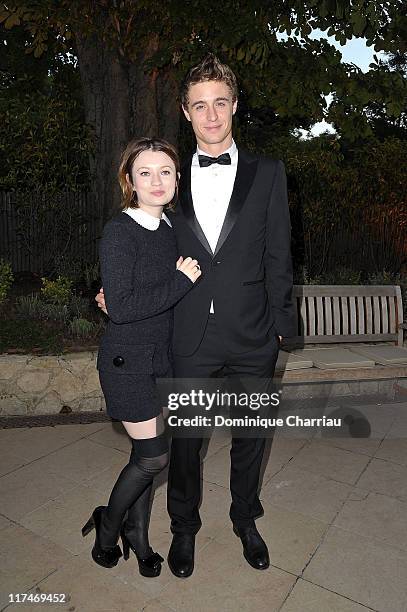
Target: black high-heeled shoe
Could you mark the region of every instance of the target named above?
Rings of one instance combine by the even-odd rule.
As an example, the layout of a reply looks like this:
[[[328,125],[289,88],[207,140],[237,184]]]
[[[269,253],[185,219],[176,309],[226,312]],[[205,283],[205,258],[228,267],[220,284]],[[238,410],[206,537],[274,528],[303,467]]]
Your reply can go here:
[[[129,552],[131,548],[137,559],[140,575],[147,577],[156,577],[160,575],[161,571],[161,563],[165,560],[158,553],[154,552],[146,557],[142,558],[138,556],[136,551],[127,537],[124,530],[125,526],[125,522],[121,528],[120,534],[123,548],[123,556],[124,560],[129,560]]]
[[[103,549],[100,544],[99,537],[102,513],[105,507],[103,505],[95,508],[91,516],[87,522],[82,528],[82,536],[85,537],[95,527],[96,534],[95,543],[92,549],[92,557],[95,562],[101,566],[108,568],[111,568],[117,565],[118,561],[122,555],[122,551],[118,545],[112,548],[107,549]]]

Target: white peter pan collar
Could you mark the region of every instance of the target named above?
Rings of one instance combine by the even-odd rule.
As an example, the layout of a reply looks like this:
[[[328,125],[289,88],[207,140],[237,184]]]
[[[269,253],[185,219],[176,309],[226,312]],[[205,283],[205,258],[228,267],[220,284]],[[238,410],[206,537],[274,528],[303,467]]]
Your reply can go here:
[[[167,216],[163,212],[160,219],[151,215],[142,209],[138,208],[127,208],[122,211],[128,214],[133,220],[146,229],[153,231],[157,230],[159,227],[161,219],[163,220],[171,227],[172,227],[171,223]]]

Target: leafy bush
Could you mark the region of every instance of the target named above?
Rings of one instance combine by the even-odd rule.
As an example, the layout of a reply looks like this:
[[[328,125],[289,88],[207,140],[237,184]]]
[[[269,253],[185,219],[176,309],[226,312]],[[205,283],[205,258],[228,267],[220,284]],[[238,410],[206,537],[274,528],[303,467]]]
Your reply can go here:
[[[48,320],[65,322],[69,317],[69,310],[67,304],[59,303],[47,302],[35,294],[32,294],[27,296],[20,296],[16,298],[16,304],[15,306],[17,314],[20,318]]]
[[[98,262],[94,264],[86,264],[83,270],[83,274],[86,285],[88,289],[91,289],[92,285],[92,283],[99,279],[100,275],[99,262]]]
[[[78,338],[86,338],[93,335],[96,331],[97,327],[94,323],[86,319],[82,318],[74,318],[70,323],[70,330],[72,335]]]
[[[344,267],[339,267],[332,271],[328,271],[315,276],[310,275],[308,270],[305,266],[295,274],[295,284],[314,285],[319,285],[323,284],[330,285],[357,285],[362,283],[361,278],[361,272]]]
[[[0,304],[3,303],[13,282],[14,278],[12,271],[11,264],[3,259],[0,259]]]
[[[86,316],[89,312],[89,300],[79,295],[72,294],[70,298],[68,306],[69,308],[70,315],[75,318],[86,318]]]
[[[58,276],[55,281],[42,277],[43,285],[41,291],[43,298],[48,302],[52,304],[64,305],[68,305],[71,295],[72,280],[66,277]]]
[[[61,329],[49,329],[41,322],[33,320],[21,320],[17,322],[14,320],[0,320],[0,353],[5,351],[10,347],[14,348],[17,347],[22,350],[29,351],[35,348],[39,348],[43,351],[50,354],[60,354],[63,346]]]
[[[39,298],[37,294],[32,294],[25,296],[17,296],[15,303],[15,309],[19,317],[28,319],[32,319],[41,318],[42,307],[42,303]]]

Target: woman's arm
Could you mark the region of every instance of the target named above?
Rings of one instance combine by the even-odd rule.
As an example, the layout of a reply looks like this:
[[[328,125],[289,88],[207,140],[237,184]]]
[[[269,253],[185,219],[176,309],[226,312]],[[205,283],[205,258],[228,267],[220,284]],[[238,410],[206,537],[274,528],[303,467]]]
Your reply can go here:
[[[181,270],[175,270],[173,275],[165,282],[151,286],[147,291],[133,286],[133,269],[136,262],[137,250],[134,246],[134,239],[128,229],[119,223],[112,221],[107,223],[104,229],[99,248],[101,275],[108,314],[111,320],[117,324],[129,323],[151,317],[167,310],[182,298],[193,287],[193,282]]]

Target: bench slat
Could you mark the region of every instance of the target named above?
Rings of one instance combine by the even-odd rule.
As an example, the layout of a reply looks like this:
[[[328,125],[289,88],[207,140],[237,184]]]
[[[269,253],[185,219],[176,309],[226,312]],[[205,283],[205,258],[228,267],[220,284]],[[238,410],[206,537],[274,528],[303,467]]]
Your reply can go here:
[[[306,343],[316,342],[320,343],[360,341],[395,341],[400,347],[403,342],[403,332],[400,326],[403,319],[402,300],[400,287],[388,285],[369,285],[365,286],[345,285],[317,285],[294,285],[293,290],[293,297],[296,303],[297,329],[298,336],[296,338]]]
[[[324,333],[324,319],[323,298],[319,296],[315,298],[316,305],[317,323],[317,334],[319,335],[323,335]]]
[[[389,316],[389,331],[392,333],[396,333],[397,329],[396,328],[396,310],[397,306],[396,299],[390,297],[389,300],[388,314]]]
[[[382,296],[380,297],[381,307],[381,313],[382,333],[388,333],[389,331],[389,320],[388,313],[387,298],[386,296]]]
[[[342,315],[342,333],[346,335],[349,334],[348,315],[349,314],[348,309],[348,304],[347,297],[341,297],[340,300]]]
[[[373,296],[372,300],[373,304],[373,332],[376,333],[380,333],[380,301],[379,296]]]
[[[357,304],[358,322],[358,334],[366,333],[365,332],[365,317],[364,302],[364,298],[361,296],[357,296],[359,297],[356,297]]]
[[[307,307],[306,302],[307,298],[303,297],[300,301],[300,334],[309,335],[309,331],[307,325]],[[297,328],[298,330],[298,325]]]
[[[356,300],[355,296],[351,296],[347,299],[349,300],[349,304],[350,326],[350,333],[354,335],[355,334],[357,334],[356,317]]]
[[[332,298],[326,297],[323,298],[324,309],[325,331],[326,335],[332,335],[333,333],[332,316],[332,309],[331,311],[332,303]]]
[[[341,320],[340,305],[340,301],[339,297],[335,296],[332,298],[333,306],[333,314],[334,318],[333,323],[333,333],[336,334],[340,334],[341,332]]]
[[[372,302],[372,298],[369,296],[365,298],[366,314],[366,333],[370,334],[373,333],[373,323]]]
[[[315,335],[316,333],[316,329],[315,302],[314,297],[309,297],[308,299],[307,297],[308,313],[308,331],[309,335]]]

